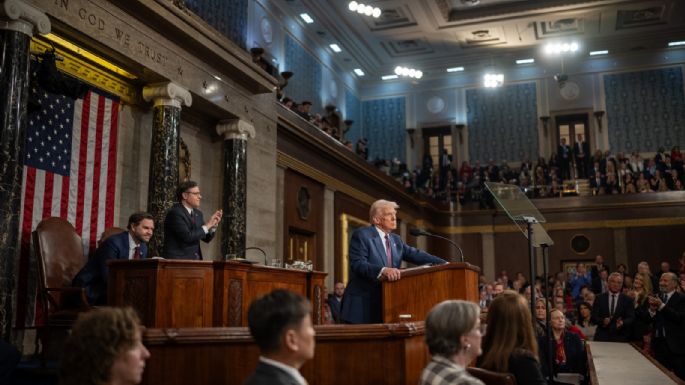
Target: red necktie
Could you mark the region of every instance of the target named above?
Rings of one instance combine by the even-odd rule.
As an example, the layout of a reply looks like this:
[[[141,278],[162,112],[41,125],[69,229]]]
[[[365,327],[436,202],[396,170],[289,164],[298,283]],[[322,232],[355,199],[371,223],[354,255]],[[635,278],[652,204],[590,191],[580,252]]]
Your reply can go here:
[[[134,249],[134,251],[132,259],[137,260],[141,259],[140,246],[136,246]]]
[[[385,240],[386,249],[387,265],[388,267],[392,267],[392,254],[391,247],[389,239],[389,237],[386,233]]]

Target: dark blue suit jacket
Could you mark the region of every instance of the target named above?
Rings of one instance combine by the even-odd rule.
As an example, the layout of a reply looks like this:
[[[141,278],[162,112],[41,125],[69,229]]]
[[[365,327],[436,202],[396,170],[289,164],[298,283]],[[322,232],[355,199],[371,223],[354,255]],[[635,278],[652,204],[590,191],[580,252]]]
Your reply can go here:
[[[596,297],[592,311],[592,319],[597,326],[594,338],[595,341],[622,342],[627,342],[630,340],[632,324],[635,318],[634,302],[631,298],[621,293],[618,296],[614,316],[612,317],[608,326],[603,326],[603,319],[609,317],[610,312],[609,307],[609,291]],[[624,324],[620,329],[615,325],[618,318],[622,319]]]
[[[210,242],[213,238],[216,232],[205,233],[202,227],[204,223],[202,211],[195,209],[192,210],[192,217],[188,212],[186,208],[181,204],[177,202],[167,213],[164,222],[164,238],[163,257],[167,259],[192,259],[201,260],[202,256],[199,241]]]
[[[403,259],[416,265],[431,264],[441,264],[446,263],[444,260],[405,244],[399,235],[390,233],[390,239],[392,254],[392,266],[387,266],[385,250],[380,236],[374,225],[356,230],[352,236],[349,247],[349,282],[343,297],[341,313],[341,318],[344,322],[356,324],[371,323],[382,323],[382,304],[381,281],[377,278],[383,267],[390,267],[399,268]]]
[[[244,382],[244,385],[299,385],[299,383],[287,372],[275,366],[259,361],[254,373]]]
[[[110,260],[127,260],[129,257],[129,233],[127,231],[111,236],[101,243],[94,254],[87,263],[79,272],[73,280],[73,286],[85,287],[88,300],[91,305],[102,305],[107,303],[107,290],[108,268],[106,262]],[[141,243],[140,248],[141,258],[147,257],[148,249],[146,243]]]

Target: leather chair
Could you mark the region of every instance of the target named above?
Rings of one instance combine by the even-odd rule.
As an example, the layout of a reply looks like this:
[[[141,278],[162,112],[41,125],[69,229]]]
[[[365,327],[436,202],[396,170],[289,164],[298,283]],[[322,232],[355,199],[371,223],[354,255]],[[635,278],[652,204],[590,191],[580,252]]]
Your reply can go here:
[[[476,378],[480,379],[484,384],[489,385],[516,385],[516,380],[512,373],[501,373],[473,367],[468,367],[467,370],[469,374]]]
[[[119,227],[110,227],[105,229],[101,235],[100,239],[98,242],[98,246],[110,236],[113,235],[126,231],[127,230]]]
[[[38,295],[45,319],[45,324],[37,326],[39,339],[43,344],[43,356],[55,329],[67,330],[71,326],[81,312],[90,309],[84,288],[70,286],[73,279],[86,262],[83,251],[81,238],[70,223],[62,218],[50,217],[40,222],[32,234],[38,269]]]

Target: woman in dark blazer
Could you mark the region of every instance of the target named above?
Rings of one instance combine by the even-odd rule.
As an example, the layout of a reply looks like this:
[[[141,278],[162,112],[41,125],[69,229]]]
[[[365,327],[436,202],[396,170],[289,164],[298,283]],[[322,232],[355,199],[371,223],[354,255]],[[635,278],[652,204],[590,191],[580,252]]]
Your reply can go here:
[[[550,358],[552,363],[551,367],[554,374],[563,373],[575,373],[587,378],[587,362],[585,348],[578,334],[569,331],[566,326],[566,317],[559,309],[553,309],[550,314],[550,322],[552,334],[548,339],[540,338],[540,355],[544,374],[548,377],[551,376],[549,362]]]
[[[488,370],[503,373],[512,373],[516,379],[517,384],[536,385],[547,385],[543,376],[538,356],[538,347],[532,324],[531,316],[526,300],[516,292],[507,290],[495,298],[491,304],[487,317],[487,328],[483,343],[483,354],[478,361],[478,367]]]

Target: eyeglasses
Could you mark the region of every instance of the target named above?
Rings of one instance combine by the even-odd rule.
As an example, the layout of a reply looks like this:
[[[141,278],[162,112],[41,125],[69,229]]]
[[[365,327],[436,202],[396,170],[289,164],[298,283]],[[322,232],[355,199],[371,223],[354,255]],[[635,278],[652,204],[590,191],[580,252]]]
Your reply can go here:
[[[187,191],[184,193],[193,194],[191,195],[201,196],[201,193],[199,191],[195,192]]]

